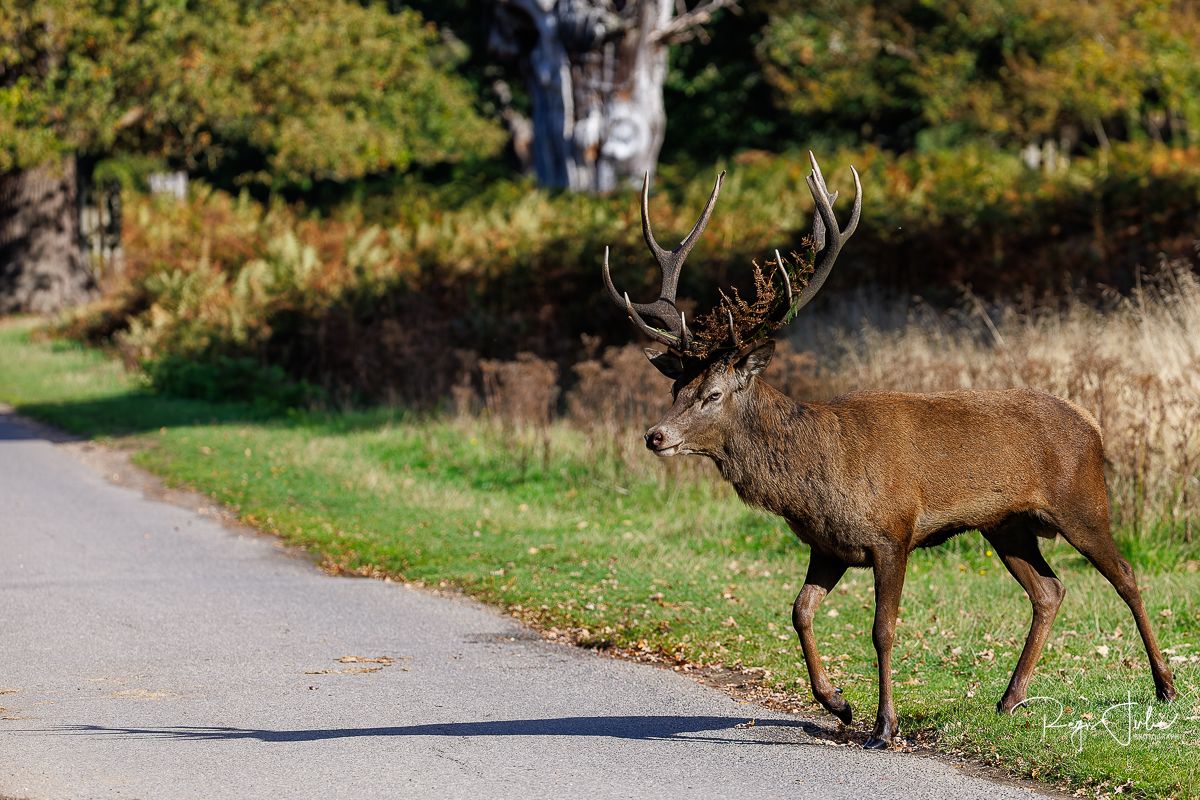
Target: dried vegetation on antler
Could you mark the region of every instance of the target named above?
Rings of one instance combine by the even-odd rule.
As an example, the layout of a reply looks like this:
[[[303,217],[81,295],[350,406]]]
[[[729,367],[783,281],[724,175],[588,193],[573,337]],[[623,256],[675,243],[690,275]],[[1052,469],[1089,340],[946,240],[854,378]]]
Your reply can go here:
[[[793,251],[790,263],[776,251],[774,260],[767,262],[768,273],[757,261],[753,263],[754,294],[752,301],[747,301],[734,286],[728,293],[721,289],[718,305],[696,319],[688,356],[700,360],[707,360],[721,351],[736,351],[745,345],[771,336],[794,317],[796,292],[806,289],[813,274],[812,258]]]

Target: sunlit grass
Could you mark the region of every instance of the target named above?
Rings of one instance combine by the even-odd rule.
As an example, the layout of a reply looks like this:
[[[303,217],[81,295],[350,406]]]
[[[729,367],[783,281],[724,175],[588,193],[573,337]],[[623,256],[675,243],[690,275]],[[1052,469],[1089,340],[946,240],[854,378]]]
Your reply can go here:
[[[651,459],[631,471],[614,457],[598,457],[590,439],[564,426],[551,427],[547,460],[538,441],[473,419],[421,418],[390,409],[266,416],[243,407],[184,401],[149,394],[115,364],[97,353],[69,345],[28,341],[29,323],[0,327],[0,399],[68,430],[138,446],[137,461],[174,484],[193,486],[234,509],[241,518],[316,553],[329,569],[458,587],[547,628],[568,630],[587,643],[663,655],[694,663],[758,669],[761,680],[812,708],[801,654],[790,625],[790,603],[802,584],[807,554],[780,521],[746,508],[700,464],[670,467]],[[992,711],[1018,655],[1030,615],[1027,600],[980,537],[971,533],[939,549],[915,553],[908,575],[894,660],[902,730],[1023,775],[1139,792],[1152,796],[1187,796],[1199,793],[1200,700],[1195,689],[1200,672],[1200,563],[1132,555],[1160,638],[1172,659],[1182,700],[1159,707],[1131,617],[1114,592],[1070,547],[1056,542],[1045,549],[1069,591],[1030,694],[1050,698],[1009,718]],[[869,572],[853,570],[819,610],[817,630],[832,675],[856,709],[856,727],[872,721],[876,689],[870,627],[874,596]],[[1122,741],[1129,697],[1134,718],[1151,726]],[[1060,727],[1044,727],[1042,718],[1062,707]]]

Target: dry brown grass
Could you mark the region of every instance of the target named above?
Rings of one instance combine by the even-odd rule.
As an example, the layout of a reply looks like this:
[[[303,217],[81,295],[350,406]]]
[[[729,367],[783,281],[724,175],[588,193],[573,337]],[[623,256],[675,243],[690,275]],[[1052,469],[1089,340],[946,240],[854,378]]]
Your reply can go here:
[[[544,470],[549,461],[551,449],[550,425],[554,418],[559,392],[557,365],[530,353],[519,353],[516,360],[508,361],[487,359],[479,361],[478,367],[482,386],[482,405],[487,418],[500,426],[507,446],[524,474],[534,456],[539,456]],[[456,388],[462,389],[466,384],[460,382]]]
[[[856,389],[881,388],[923,392],[957,388],[1033,387],[1070,399],[1096,415],[1104,434],[1115,523],[1138,534],[1155,531],[1191,542],[1200,523],[1200,281],[1185,264],[1169,264],[1128,298],[1112,298],[1105,308],[1073,298],[1053,309],[1013,305],[988,308],[968,294],[958,312],[936,314],[917,304],[899,304],[859,298],[799,326],[792,332],[793,342],[821,342],[820,369],[809,391],[794,396],[817,399]]]

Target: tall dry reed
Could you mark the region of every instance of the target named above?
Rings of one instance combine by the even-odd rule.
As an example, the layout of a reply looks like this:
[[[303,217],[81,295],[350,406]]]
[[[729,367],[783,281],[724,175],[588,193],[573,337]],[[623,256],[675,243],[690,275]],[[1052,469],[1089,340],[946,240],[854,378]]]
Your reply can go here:
[[[483,408],[488,419],[500,426],[508,450],[513,454],[521,474],[525,476],[534,453],[539,454],[543,470],[548,466],[551,450],[550,425],[554,417],[559,391],[557,365],[530,353],[520,353],[516,360],[508,361],[487,359],[479,361],[478,366],[482,387]]]

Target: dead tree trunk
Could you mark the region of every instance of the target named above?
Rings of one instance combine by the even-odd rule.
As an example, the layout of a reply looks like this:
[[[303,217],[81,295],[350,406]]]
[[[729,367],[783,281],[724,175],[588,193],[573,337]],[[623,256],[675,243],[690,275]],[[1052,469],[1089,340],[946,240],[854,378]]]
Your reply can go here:
[[[12,172],[0,176],[0,313],[56,311],[87,299],[94,292],[95,284],[81,245],[76,167],[75,156],[68,156],[60,162]]]
[[[669,45],[690,38],[719,9],[735,6],[734,0],[708,0],[677,16],[675,0],[499,0],[489,46],[494,54],[518,62],[525,77],[532,104],[534,168],[542,186],[603,193],[654,171],[667,128],[662,92],[667,73]]]

